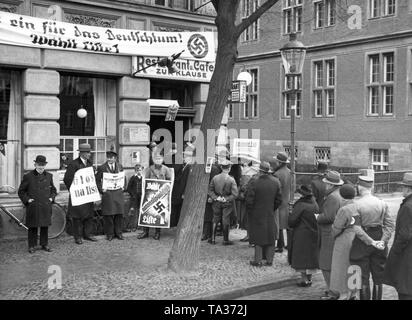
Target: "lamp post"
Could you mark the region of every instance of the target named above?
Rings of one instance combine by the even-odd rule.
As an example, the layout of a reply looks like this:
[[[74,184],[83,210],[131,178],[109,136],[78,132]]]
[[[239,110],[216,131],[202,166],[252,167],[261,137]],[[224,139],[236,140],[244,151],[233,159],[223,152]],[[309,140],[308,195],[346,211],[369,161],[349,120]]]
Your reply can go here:
[[[297,104],[297,95],[301,90],[301,77],[306,51],[306,47],[301,42],[296,39],[296,32],[291,32],[289,42],[284,45],[280,50],[282,59],[283,66],[285,71],[286,84],[287,88],[286,92],[290,94],[291,102],[290,114],[291,120],[291,144],[290,148],[291,164],[291,185],[290,196],[289,209],[291,212],[294,199],[294,195],[296,187],[295,160],[295,116]]]

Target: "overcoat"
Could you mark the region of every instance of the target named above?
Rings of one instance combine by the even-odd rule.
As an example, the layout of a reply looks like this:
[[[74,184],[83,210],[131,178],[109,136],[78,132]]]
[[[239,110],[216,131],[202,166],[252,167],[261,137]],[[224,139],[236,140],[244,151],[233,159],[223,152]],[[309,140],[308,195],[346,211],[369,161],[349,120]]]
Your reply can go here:
[[[319,267],[321,270],[330,271],[331,269],[333,250],[334,242],[334,238],[332,234],[332,225],[335,219],[337,212],[343,203],[343,199],[340,195],[339,191],[339,187],[334,187],[328,191],[325,198],[317,220],[319,227],[320,252],[319,253]]]
[[[278,209],[279,213],[279,229],[287,229],[288,227],[289,204],[291,181],[291,174],[289,168],[285,165],[278,169],[274,174],[280,181],[281,187],[282,199],[282,203]]]
[[[317,175],[312,178],[311,183],[311,184],[313,195],[319,207],[319,209],[322,205],[324,198],[326,194],[326,185],[322,180],[325,176],[325,174],[318,173]]]
[[[189,174],[191,170],[191,164],[180,164],[182,165],[177,165],[174,167],[175,173],[175,178],[172,191],[172,204],[174,205],[178,205],[183,203],[182,195],[184,195],[185,190]]]
[[[113,171],[110,168],[107,161],[97,168],[96,179],[96,183],[100,193],[102,194],[102,198],[101,211],[104,216],[121,214],[122,216],[124,213],[124,199],[123,188],[116,190],[107,190],[103,193],[102,187],[103,173],[118,173],[124,170],[119,163],[115,162],[114,165],[115,167]]]
[[[49,199],[50,197],[53,202],[57,193],[53,181],[53,175],[45,171],[41,175],[35,170],[23,175],[23,179],[18,190],[18,196],[26,207],[26,216],[25,223],[27,227],[45,227],[51,225],[52,203]],[[28,199],[34,199],[34,202],[28,203]]]
[[[277,178],[267,174],[262,174],[257,177],[250,180],[246,193],[246,205],[248,213],[248,223],[249,243],[261,246],[273,245],[278,237],[279,227],[277,219],[275,217],[275,210],[280,206],[282,199],[280,182]]]
[[[211,199],[208,195],[205,209],[204,222],[212,222],[213,218],[213,214],[212,203]],[[221,173],[221,168],[217,165],[213,164],[211,168],[211,170],[209,178],[209,185],[214,176],[215,176]]]
[[[403,201],[398,212],[395,230],[394,241],[389,253],[385,268],[384,277],[384,283],[391,286],[395,287],[398,293],[409,295],[412,295],[412,195],[408,195]]]
[[[68,215],[72,218],[83,219],[90,218],[94,216],[94,202],[87,203],[77,206],[72,206],[70,197],[69,195],[68,211]],[[81,169],[92,166],[92,162],[88,159],[85,166],[80,157],[70,162],[68,166],[63,180],[68,191],[69,190],[75,176],[75,172]]]
[[[317,269],[319,266],[318,230],[317,222],[315,216],[319,211],[318,206],[313,196],[303,196],[294,204],[292,212],[288,218],[289,226],[292,230],[290,234],[291,238],[291,248],[287,249],[291,251],[289,255],[291,258],[290,264],[295,270],[310,269]]]

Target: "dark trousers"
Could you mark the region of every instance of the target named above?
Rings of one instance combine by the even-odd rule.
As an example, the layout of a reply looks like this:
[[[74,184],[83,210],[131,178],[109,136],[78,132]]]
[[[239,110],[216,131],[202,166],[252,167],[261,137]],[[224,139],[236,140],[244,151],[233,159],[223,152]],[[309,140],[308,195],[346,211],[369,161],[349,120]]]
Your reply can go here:
[[[213,214],[213,223],[218,223],[222,220],[223,227],[226,226],[230,226],[230,218],[233,210],[232,203],[233,202],[227,203],[223,203],[216,201],[215,200],[212,204]]]
[[[283,229],[279,229],[279,236],[278,238],[276,247],[280,249],[283,249],[285,247],[284,234]]]
[[[144,233],[145,233],[149,234],[149,230],[152,228],[148,227],[143,227],[143,229]],[[160,235],[161,228],[153,228],[155,229],[155,233],[159,233]]]
[[[399,300],[412,300],[412,295],[406,294],[404,294],[398,293],[398,296]]]
[[[261,262],[264,256],[268,264],[273,262],[273,260],[275,249],[275,245],[269,245],[263,246],[255,245],[255,262]]]
[[[184,203],[174,204],[172,202],[172,208],[170,222],[170,227],[173,227],[177,226],[180,218],[180,216],[182,205]]]
[[[212,237],[212,222],[206,221],[205,220],[203,227],[203,235],[208,238],[208,239]]]
[[[103,217],[104,221],[104,231],[105,235],[110,236],[114,236],[114,235],[118,236],[122,235],[123,218],[123,214],[117,214],[115,215],[106,215]]]
[[[82,237],[86,238],[90,237],[93,229],[93,218],[89,217],[91,218],[84,218],[86,219],[78,218],[73,218],[73,235],[75,239],[81,239]]]
[[[31,227],[29,228],[28,229],[28,244],[29,248],[35,247],[37,246],[38,234],[38,228],[36,227]],[[40,227],[40,245],[43,246],[47,246],[48,244],[48,227]]]

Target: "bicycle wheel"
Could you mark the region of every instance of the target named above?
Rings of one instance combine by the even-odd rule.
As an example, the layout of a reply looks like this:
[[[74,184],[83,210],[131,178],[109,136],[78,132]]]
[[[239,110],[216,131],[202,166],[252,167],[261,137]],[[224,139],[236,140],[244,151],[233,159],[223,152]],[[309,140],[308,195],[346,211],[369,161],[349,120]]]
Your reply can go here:
[[[59,236],[64,232],[66,224],[66,212],[64,208],[60,205],[56,203],[52,203],[52,210],[51,225],[49,228],[48,236],[50,240],[58,237]]]

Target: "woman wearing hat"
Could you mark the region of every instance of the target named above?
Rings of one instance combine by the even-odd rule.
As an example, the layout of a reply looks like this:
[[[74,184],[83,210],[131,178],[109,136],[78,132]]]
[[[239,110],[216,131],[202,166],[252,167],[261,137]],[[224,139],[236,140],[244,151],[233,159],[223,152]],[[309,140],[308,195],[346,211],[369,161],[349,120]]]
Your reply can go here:
[[[297,191],[303,196],[294,204],[292,212],[288,219],[289,227],[293,228],[290,234],[291,238],[289,252],[289,262],[296,271],[301,273],[301,280],[296,284],[301,287],[307,287],[312,285],[312,274],[315,273],[319,266],[318,231],[317,223],[315,214],[318,214],[319,208],[313,196],[312,190],[310,185],[302,185]]]
[[[386,264],[384,274],[384,283],[391,286],[395,287],[398,294],[399,300],[412,300],[412,173],[409,172],[404,174],[402,185],[404,199],[401,205],[397,215],[394,239]]]
[[[50,252],[51,250],[48,246],[48,228],[51,224],[52,206],[51,206],[57,193],[57,191],[53,183],[53,175],[45,171],[45,167],[47,163],[46,156],[38,155],[34,161],[35,169],[24,175],[23,180],[19,186],[18,193],[20,199],[26,207],[26,225],[28,228],[28,247],[29,253],[34,253],[37,242],[38,227],[40,230],[40,243],[42,250]]]

